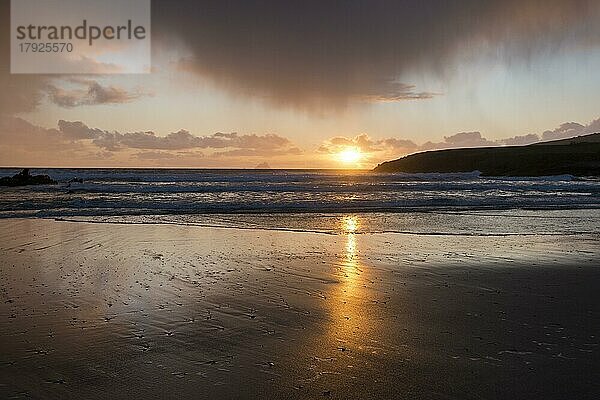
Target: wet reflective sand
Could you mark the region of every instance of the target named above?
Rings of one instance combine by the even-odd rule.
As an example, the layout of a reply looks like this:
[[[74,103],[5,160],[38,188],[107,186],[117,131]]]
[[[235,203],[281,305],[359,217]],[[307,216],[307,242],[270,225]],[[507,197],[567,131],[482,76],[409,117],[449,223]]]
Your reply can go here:
[[[359,216],[347,215],[338,219],[340,235],[300,232],[165,225],[138,225],[82,223],[27,219],[0,221],[2,239],[0,243],[0,398],[467,398],[597,398],[600,391],[599,333],[600,319],[600,239],[594,234],[542,236],[482,236],[398,234],[361,234]]]

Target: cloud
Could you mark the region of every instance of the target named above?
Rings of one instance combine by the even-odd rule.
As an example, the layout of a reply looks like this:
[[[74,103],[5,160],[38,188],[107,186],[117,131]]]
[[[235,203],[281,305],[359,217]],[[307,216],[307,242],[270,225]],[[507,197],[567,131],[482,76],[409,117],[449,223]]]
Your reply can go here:
[[[185,130],[176,131],[164,136],[158,136],[153,131],[139,132],[124,132],[110,131],[89,127],[81,121],[72,121],[58,120],[58,130],[52,131],[62,139],[71,141],[88,140],[96,146],[108,151],[116,151],[127,149],[154,150],[155,151],[137,154],[147,158],[153,155],[168,154],[160,151],[170,151],[192,149],[212,149],[215,156],[251,156],[255,155],[272,156],[289,154],[294,155],[300,154],[301,150],[295,146],[289,139],[275,134],[256,135],[256,134],[221,133],[205,136],[196,136]],[[216,149],[228,149],[217,153]]]
[[[480,132],[462,132],[444,138],[443,142],[434,143],[432,142],[427,142],[420,147],[421,150],[440,149],[462,147],[475,147],[494,146],[498,144],[483,137]]]
[[[51,101],[56,104],[62,107],[69,108],[86,105],[119,104],[131,102],[147,94],[138,91],[130,92],[122,88],[113,86],[104,86],[95,80],[87,79],[69,79],[68,83],[73,84],[77,87],[73,89],[67,89],[56,86],[52,84],[48,84],[45,89]]]
[[[28,76],[10,75],[4,70],[0,70],[0,87],[3,87],[0,91],[0,114],[12,115],[14,113],[25,112],[34,110],[44,97],[44,90],[46,83],[45,77],[39,76]]]
[[[577,136],[578,132],[582,131],[585,127],[578,123],[570,122],[568,123],[564,123],[559,127],[551,131],[549,130],[545,131],[542,136],[543,140],[554,140]]]
[[[94,139],[104,134],[104,131],[97,129],[91,129],[86,125],[80,121],[73,121],[58,120],[58,126],[59,132],[67,138],[73,140],[90,139]]]
[[[274,134],[259,135],[255,134],[220,133],[204,136],[196,136],[185,130],[180,130],[161,137],[152,132],[121,132],[92,128],[80,121],[59,120],[56,128],[46,128],[35,125],[21,118],[0,114],[0,159],[4,165],[20,165],[25,160],[34,160],[41,165],[126,165],[137,164],[134,160],[150,162],[154,165],[164,165],[164,161],[171,165],[195,166],[200,158],[218,167],[217,161],[226,158],[243,162],[246,157],[259,157],[272,158],[302,155],[303,151],[287,138]]]
[[[367,91],[358,94],[350,95],[349,98],[356,101],[368,102],[372,103],[381,102],[393,102],[405,100],[415,100],[430,99],[441,93],[422,91],[416,91],[416,86],[414,85],[391,81],[383,85],[374,87],[371,92]]]
[[[463,132],[445,137],[443,142],[427,142],[419,146],[411,140],[393,137],[381,139],[374,139],[366,134],[362,134],[352,137],[337,136],[323,141],[316,151],[323,154],[334,155],[340,153],[350,148],[358,149],[363,155],[363,160],[369,162],[373,160],[380,160],[391,157],[396,157],[420,151],[443,149],[447,148],[464,147],[497,146],[498,142],[488,140],[482,136],[480,132]]]
[[[350,101],[396,101],[428,98],[434,95],[428,88],[416,88],[406,77],[412,72],[448,72],[455,68],[457,63],[474,56],[491,58],[496,62],[525,61],[538,54],[596,45],[600,36],[600,2],[593,0],[476,0],[420,2],[412,1],[360,0],[339,1],[315,0],[285,2],[269,1],[225,0],[209,4],[190,0],[180,0],[176,7],[169,1],[153,1],[153,31],[157,40],[152,39],[158,49],[179,45],[187,55],[180,63],[181,68],[209,79],[230,92],[267,99],[275,104],[317,109],[322,106],[342,106]]]
[[[538,134],[529,134],[503,139],[496,141],[499,145],[525,145],[535,143],[541,141],[548,141],[565,139],[587,134],[598,133],[600,132],[600,118],[599,118],[587,124],[583,124],[575,122],[567,122],[552,130],[547,130]]]
[[[456,133],[449,136],[445,136],[443,141],[437,142],[428,142],[418,145],[411,140],[396,138],[373,139],[365,133],[354,137],[336,136],[322,142],[316,151],[325,154],[337,154],[351,147],[356,148],[366,155],[367,159],[383,159],[387,156],[401,156],[412,153],[422,151],[470,147],[482,147],[512,145],[526,145],[543,141],[563,139],[588,134],[600,132],[600,117],[586,125],[572,122],[562,124],[554,130],[548,130],[540,134],[526,134],[498,140],[491,140],[486,138],[478,131]]]
[[[299,155],[303,154],[302,150],[296,147],[286,147],[288,148],[274,149],[243,148],[238,149],[230,150],[222,152],[217,152],[213,153],[214,156],[223,157],[221,156],[252,157],[266,157],[264,156],[273,157],[291,155]]]
[[[393,138],[390,138],[383,140],[384,145],[392,149],[397,150],[404,150],[409,151],[414,150],[418,147],[417,146],[414,142],[410,140]]]
[[[478,56],[492,57],[496,61],[527,60],[535,54],[597,46],[600,38],[600,2],[593,0],[476,0],[420,2],[375,0],[323,1],[223,1],[210,3],[187,0],[173,2],[153,0],[153,42],[155,51],[171,55],[175,45],[185,56],[179,64],[181,68],[211,81],[230,92],[264,99],[278,105],[318,110],[343,106],[352,101],[369,102],[419,100],[436,96],[435,88],[417,86],[408,78],[412,73],[447,72],[455,69],[457,63]],[[48,92],[51,100],[63,107],[99,104],[118,104],[136,99],[139,94],[99,84],[84,88],[70,90],[52,83],[51,77],[40,75],[9,75],[9,56],[0,59],[0,113],[8,114],[33,110]],[[9,55],[10,1],[0,1],[0,52]]]
[[[57,128],[45,128],[30,123],[24,119],[0,114],[0,158],[2,166],[27,166],[33,164],[40,166],[51,166],[55,165],[68,166],[91,166],[101,157],[97,153],[98,148],[81,141],[73,141],[66,137]]]
[[[539,135],[535,134],[528,134],[520,136],[516,136],[509,138],[503,139],[497,142],[506,145],[526,145],[534,143],[540,141],[540,139]]]
[[[135,157],[141,160],[168,160],[172,159],[177,158],[177,155],[169,152],[145,151],[147,152],[140,152],[135,154]]]
[[[59,120],[56,128],[44,128],[17,117],[0,115],[0,159],[4,165],[22,165],[24,160],[33,161],[38,165],[75,166],[121,166],[140,165],[140,160],[149,165],[191,166],[208,165],[217,167],[222,166],[224,157],[246,166],[254,165],[253,157],[285,160],[286,165],[293,161],[298,165],[315,165],[330,166],[324,159],[298,147],[287,138],[274,134],[257,135],[253,134],[219,133],[203,136],[196,136],[185,130],[173,132],[166,136],[159,136],[153,132],[119,132],[90,127],[80,121]],[[486,138],[479,132],[461,132],[445,137],[441,142],[429,142],[419,145],[411,140],[395,137],[376,139],[364,133],[353,137],[336,136],[322,142],[316,150],[318,154],[329,156],[353,147],[359,149],[364,155],[361,161],[366,166],[389,159],[420,151],[458,147],[497,146],[534,143],[544,134],[529,134],[493,141]],[[577,123],[566,123],[553,130],[549,130],[551,138],[563,138],[567,133],[572,136],[600,132],[600,118],[586,125]]]
[[[0,143],[5,146],[25,148],[33,150],[45,150],[52,151],[63,146],[63,139],[60,133],[57,129],[48,129],[34,125],[21,118],[13,117],[4,115],[0,115]]]
[[[544,131],[542,134],[542,140],[546,141],[551,140],[556,140],[568,138],[586,134],[600,132],[600,118],[591,122],[587,125],[583,125],[579,123],[573,122],[569,122],[561,124],[557,129]]]
[[[317,152],[324,154],[337,154],[349,148],[356,148],[369,159],[374,158],[397,154],[404,154],[414,152],[418,147],[413,141],[409,140],[394,138],[389,138],[376,140],[365,134],[361,134],[351,138],[340,136],[334,137],[325,141],[318,147]]]
[[[201,138],[194,136],[184,129],[179,131],[170,133],[165,137],[158,136],[153,132],[131,132],[121,134],[117,132],[106,132],[99,137],[94,143],[100,146],[106,146],[106,143],[110,143],[109,147],[117,147],[121,146],[126,147],[140,149],[175,150],[188,149],[197,147],[201,147]]]
[[[244,149],[253,149],[272,150],[288,147],[292,144],[288,139],[274,134],[258,135],[253,134],[249,135],[240,135],[237,133],[217,133],[210,137],[204,137],[207,147],[210,142],[210,147],[236,147]]]

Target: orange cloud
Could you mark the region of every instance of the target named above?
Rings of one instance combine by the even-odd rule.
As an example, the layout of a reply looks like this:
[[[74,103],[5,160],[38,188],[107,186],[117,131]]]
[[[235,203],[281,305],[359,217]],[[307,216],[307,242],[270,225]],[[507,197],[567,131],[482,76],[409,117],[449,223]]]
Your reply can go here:
[[[44,159],[62,162],[67,153],[69,160],[77,159],[76,153],[89,157],[87,161],[78,160],[83,165],[106,160],[107,156],[115,156],[122,161],[134,164],[140,160],[164,161],[181,160],[190,163],[196,162],[198,158],[205,156],[199,149],[204,149],[210,152],[206,156],[215,159],[242,159],[246,157],[276,157],[301,155],[302,151],[287,138],[274,134],[259,135],[255,134],[220,133],[204,136],[196,136],[185,130],[180,130],[161,137],[152,132],[124,132],[110,131],[89,127],[81,121],[59,121],[57,128],[46,128],[34,125],[21,118],[0,115],[0,155],[3,161],[16,159],[11,154],[21,153],[21,160]]]

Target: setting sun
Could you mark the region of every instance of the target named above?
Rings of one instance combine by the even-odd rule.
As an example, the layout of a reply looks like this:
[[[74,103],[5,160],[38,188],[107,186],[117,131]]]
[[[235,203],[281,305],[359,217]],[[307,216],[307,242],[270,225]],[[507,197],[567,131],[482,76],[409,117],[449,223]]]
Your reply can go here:
[[[353,148],[348,148],[345,150],[339,153],[337,158],[342,162],[348,164],[355,163],[359,161],[362,157],[363,156],[359,149],[352,147]]]

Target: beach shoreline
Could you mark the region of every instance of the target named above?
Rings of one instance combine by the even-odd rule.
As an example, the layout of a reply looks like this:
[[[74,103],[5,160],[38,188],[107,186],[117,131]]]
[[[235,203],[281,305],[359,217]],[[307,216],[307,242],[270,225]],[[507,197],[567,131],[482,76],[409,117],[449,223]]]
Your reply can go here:
[[[596,398],[600,389],[594,378],[600,371],[598,358],[600,302],[596,293],[600,278],[600,242],[597,234],[504,236],[427,235],[390,233],[357,234],[351,229],[328,235],[310,232],[155,224],[113,224],[57,221],[46,219],[0,219],[2,354],[0,396],[4,398],[331,398]]]

